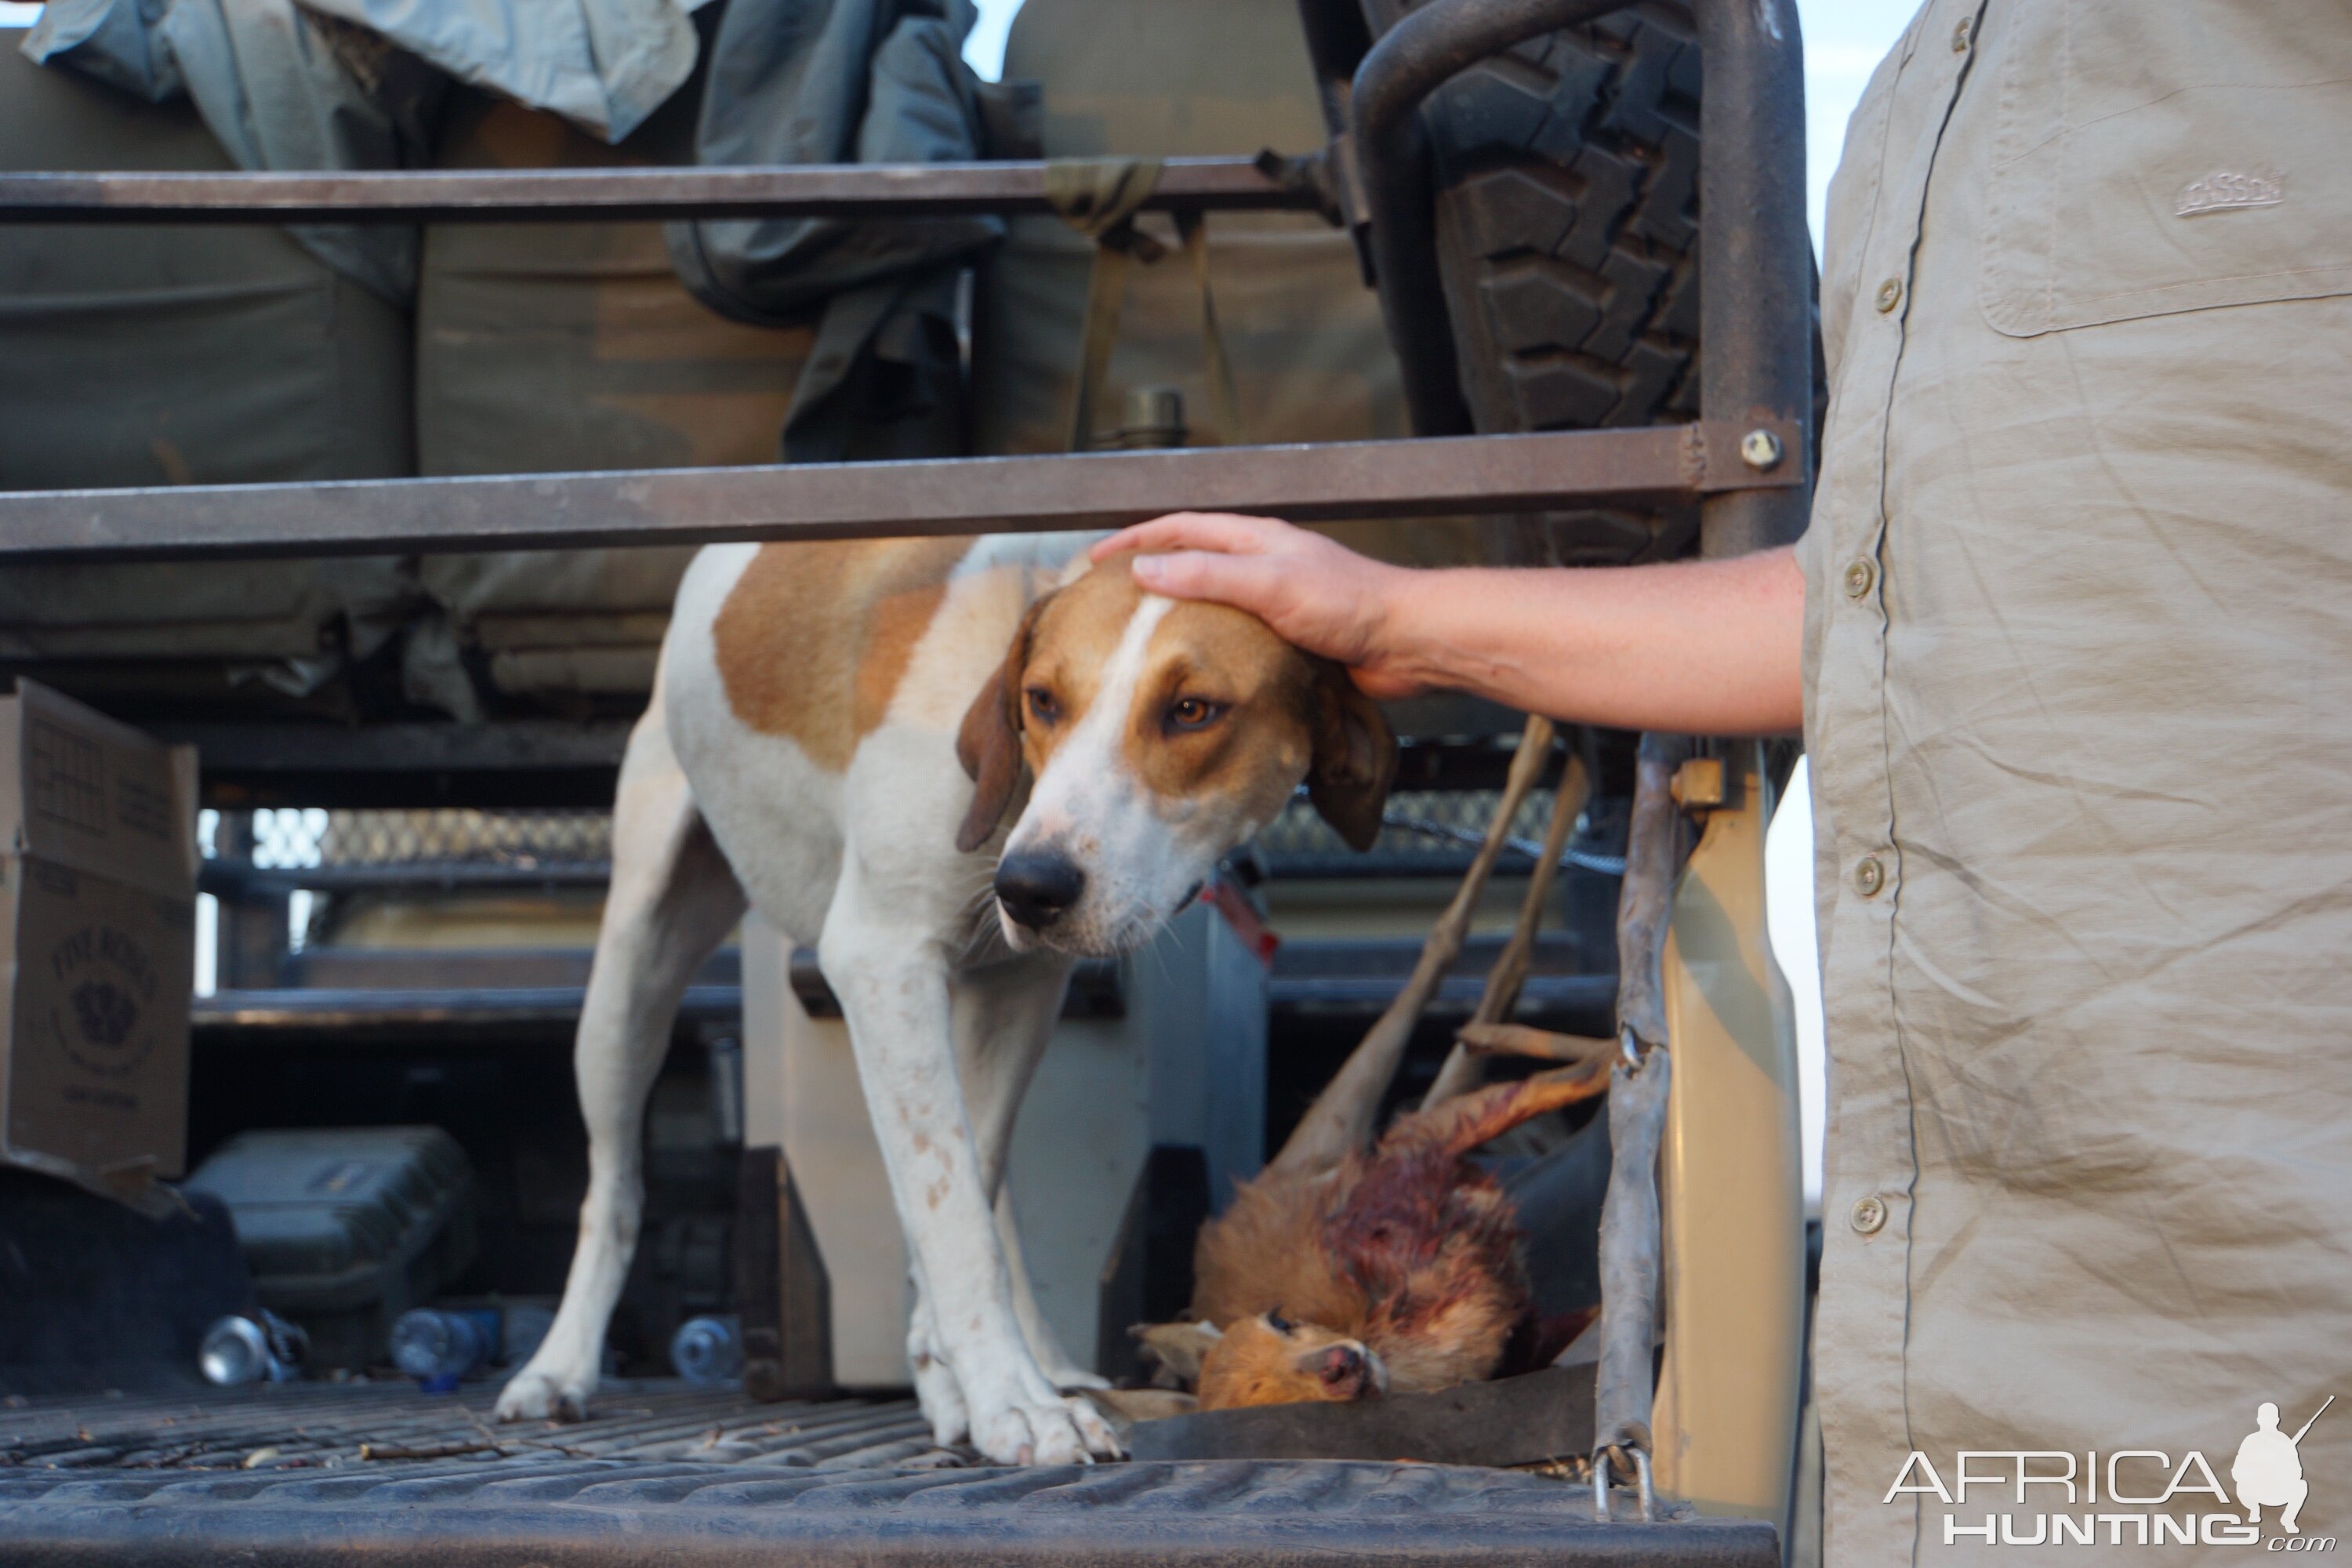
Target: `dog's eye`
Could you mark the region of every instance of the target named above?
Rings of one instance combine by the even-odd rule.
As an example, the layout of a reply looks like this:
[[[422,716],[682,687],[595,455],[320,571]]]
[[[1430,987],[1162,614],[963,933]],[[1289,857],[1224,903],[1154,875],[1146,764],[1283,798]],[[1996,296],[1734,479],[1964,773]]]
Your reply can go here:
[[[1228,705],[1195,697],[1185,697],[1172,702],[1167,712],[1167,722],[1171,729],[1183,731],[1198,731],[1213,723],[1227,711]]]
[[[1294,1330],[1294,1325],[1281,1315],[1278,1310],[1266,1313],[1265,1321],[1269,1328],[1279,1334],[1289,1335]]]
[[[1039,721],[1049,725],[1057,721],[1061,715],[1060,704],[1050,690],[1041,687],[1033,687],[1026,689],[1025,696],[1030,713]]]

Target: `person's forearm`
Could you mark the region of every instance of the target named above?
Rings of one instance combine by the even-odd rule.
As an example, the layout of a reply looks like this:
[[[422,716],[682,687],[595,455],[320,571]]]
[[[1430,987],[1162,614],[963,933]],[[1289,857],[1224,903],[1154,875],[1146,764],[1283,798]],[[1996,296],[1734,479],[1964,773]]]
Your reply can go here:
[[[1769,733],[1797,729],[1801,720],[1801,648],[1804,587],[1792,551],[1787,548],[1737,559],[1580,570],[1465,569],[1393,574],[1381,597],[1380,673],[1412,684],[1461,689],[1564,721],[1696,733]]]
[[[1318,534],[1271,519],[1223,513],[1175,513],[1131,527],[1091,548],[1097,563],[1133,552],[1132,571],[1143,587],[1181,598],[1214,600],[1251,612],[1299,647],[1344,663],[1365,692],[1384,700],[1434,687],[1464,689],[1558,720],[1698,733],[1771,733],[1794,730],[1801,721],[1802,574],[1790,548],[1734,559],[1621,568],[1420,571],[1380,563]]]

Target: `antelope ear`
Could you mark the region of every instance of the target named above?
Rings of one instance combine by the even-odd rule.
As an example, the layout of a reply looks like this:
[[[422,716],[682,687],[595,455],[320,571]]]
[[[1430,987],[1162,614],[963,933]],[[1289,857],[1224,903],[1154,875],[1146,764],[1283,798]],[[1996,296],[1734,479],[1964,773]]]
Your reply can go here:
[[[1204,1357],[1222,1339],[1221,1331],[1213,1324],[1194,1321],[1180,1321],[1160,1324],[1136,1325],[1129,1331],[1146,1351],[1186,1384],[1197,1384]]]
[[[976,785],[974,798],[955,840],[960,853],[975,852],[994,833],[1018,788],[1022,771],[1022,683],[1036,622],[1052,593],[1033,603],[1023,616],[1000,668],[985,682],[961,723],[957,744],[958,760]]]
[[[1312,805],[1351,848],[1368,851],[1380,832],[1383,809],[1394,779],[1398,760],[1397,742],[1380,707],[1356,686],[1343,668],[1328,660],[1317,660],[1312,754],[1307,783]]]

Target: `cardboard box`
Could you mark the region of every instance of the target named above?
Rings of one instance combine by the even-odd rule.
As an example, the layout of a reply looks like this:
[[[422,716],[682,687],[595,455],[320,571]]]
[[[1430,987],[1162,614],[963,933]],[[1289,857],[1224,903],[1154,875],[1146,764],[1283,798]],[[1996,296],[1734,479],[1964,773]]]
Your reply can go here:
[[[195,758],[192,748],[169,748],[31,681],[19,681],[15,695],[0,697],[0,1161],[58,1175],[135,1202],[152,1177],[182,1174],[184,1161],[195,877]]]

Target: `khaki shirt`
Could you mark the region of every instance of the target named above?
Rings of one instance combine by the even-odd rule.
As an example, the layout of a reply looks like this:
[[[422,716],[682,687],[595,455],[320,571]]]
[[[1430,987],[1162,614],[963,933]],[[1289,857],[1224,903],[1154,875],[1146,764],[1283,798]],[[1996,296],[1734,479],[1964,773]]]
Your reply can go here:
[[[1822,308],[1832,391],[1818,506],[1805,543],[1807,688],[1830,1078],[1822,1286],[1813,1351],[1826,1467],[1826,1555],[1840,1568],[1924,1563],[2252,1562],[2279,1532],[2280,1506],[2263,1507],[2260,1545],[2215,1542],[2243,1517],[2230,1465],[2268,1401],[2290,1436],[2332,1392],[2342,1396],[2300,1445],[2305,1538],[2352,1534],[2352,6],[2283,0],[1928,0],[1857,108],[1831,201]],[[2019,1450],[2035,1476],[2074,1478],[2018,1490]],[[1951,1502],[1962,1449],[1977,1483]]]

